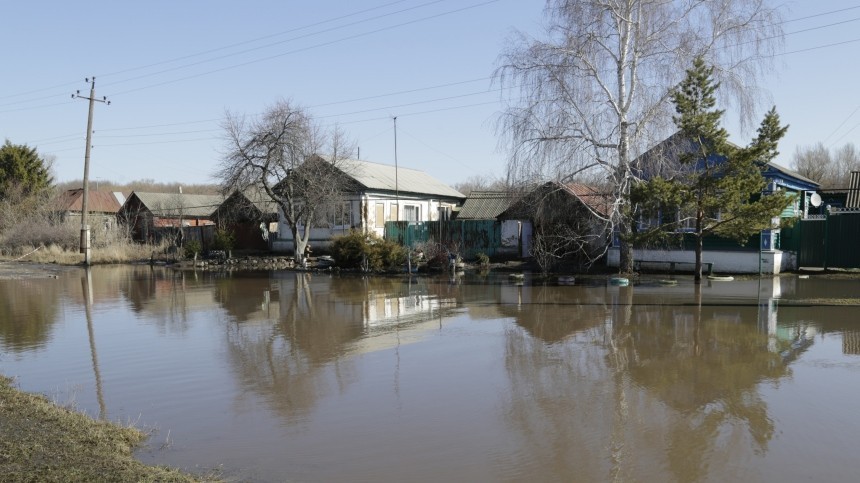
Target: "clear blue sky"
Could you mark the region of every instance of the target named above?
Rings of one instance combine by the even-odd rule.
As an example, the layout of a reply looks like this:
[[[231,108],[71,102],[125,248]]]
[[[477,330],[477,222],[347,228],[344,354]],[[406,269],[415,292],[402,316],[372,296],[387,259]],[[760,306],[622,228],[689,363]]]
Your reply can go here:
[[[500,108],[499,93],[490,82],[496,59],[512,29],[537,32],[542,18],[542,0],[366,0],[361,2],[340,0],[292,1],[153,0],[145,2],[94,1],[78,3],[35,1],[6,3],[3,9],[4,25],[0,33],[6,67],[0,95],[0,136],[17,144],[26,143],[55,158],[54,172],[59,181],[82,178],[88,102],[69,96],[77,90],[89,93],[83,78],[96,75],[96,96],[108,96],[111,106],[96,105],[90,180],[129,181],[143,179],[190,184],[211,182],[221,154],[224,136],[220,124],[226,110],[254,115],[281,97],[303,104],[324,123],[338,122],[360,146],[361,159],[394,164],[393,116],[397,116],[397,153],[399,166],[421,169],[451,185],[475,175],[503,176],[506,154],[498,151],[494,121]],[[821,142],[836,147],[860,137],[857,52],[860,48],[860,1],[786,2],[787,20],[840,11],[786,23],[786,53],[777,59],[778,68],[765,82],[783,120],[792,126],[782,144],[780,163],[788,167],[795,146]],[[753,133],[733,133],[733,141],[745,144]]]

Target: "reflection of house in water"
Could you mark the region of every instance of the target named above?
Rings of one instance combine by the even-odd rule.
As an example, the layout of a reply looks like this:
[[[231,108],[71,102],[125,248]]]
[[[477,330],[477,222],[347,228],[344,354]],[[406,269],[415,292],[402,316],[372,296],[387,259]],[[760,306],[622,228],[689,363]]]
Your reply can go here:
[[[426,287],[422,288],[418,287],[416,282],[416,288],[410,288],[408,293],[370,292],[364,306],[364,325],[371,329],[393,325],[408,324],[432,319],[441,314],[442,309],[456,306],[456,299],[452,298],[444,299],[426,292]]]
[[[284,334],[296,345],[320,361],[338,357],[340,354],[381,350],[392,347],[432,329],[438,329],[441,317],[451,313],[456,306],[456,299],[451,296],[440,296],[434,285],[423,279],[412,281],[395,278],[365,277],[335,277],[316,274],[288,272],[276,275],[281,315],[279,324]],[[385,334],[397,332],[398,340],[390,340]]]

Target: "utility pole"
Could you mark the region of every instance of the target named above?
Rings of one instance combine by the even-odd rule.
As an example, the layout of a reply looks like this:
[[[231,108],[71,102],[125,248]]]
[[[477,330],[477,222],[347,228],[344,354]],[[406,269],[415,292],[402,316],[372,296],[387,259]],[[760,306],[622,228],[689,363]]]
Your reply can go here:
[[[399,221],[400,210],[399,199],[398,169],[397,148],[397,122],[396,124],[397,117],[395,116],[393,117],[394,129],[394,149],[395,171],[395,191],[396,207],[397,211],[395,221]]]
[[[91,246],[90,227],[88,224],[88,184],[92,129],[94,105],[96,101],[105,103],[107,105],[111,104],[105,97],[98,99],[95,98],[95,77],[85,79],[91,86],[89,97],[81,95],[79,90],[71,96],[73,99],[78,98],[89,100],[89,106],[86,138],[83,183],[81,227],[80,252],[84,254],[84,265],[89,266],[91,262]]]

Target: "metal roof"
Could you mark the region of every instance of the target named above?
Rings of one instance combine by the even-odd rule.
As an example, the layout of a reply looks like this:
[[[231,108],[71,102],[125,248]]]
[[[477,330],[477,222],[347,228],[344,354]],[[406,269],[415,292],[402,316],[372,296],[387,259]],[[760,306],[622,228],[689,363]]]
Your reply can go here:
[[[850,174],[850,182],[846,204],[846,208],[860,208],[860,171],[852,171]]]
[[[136,196],[150,212],[158,216],[171,216],[175,217],[181,215],[186,217],[207,218],[220,206],[224,199],[221,195],[206,195],[192,194],[140,192],[134,191],[128,200]]]
[[[88,191],[88,212],[111,213],[117,213],[122,205],[113,192],[92,191]],[[61,193],[58,200],[57,205],[60,210],[78,212],[82,211],[83,189],[72,189]]]
[[[448,186],[424,172],[418,170],[357,160],[348,160],[339,164],[338,168],[361,184],[365,189],[428,195],[451,198],[466,198],[462,193]]]
[[[512,201],[511,197],[507,192],[501,191],[472,191],[457,214],[457,220],[473,219],[479,220],[495,219],[510,206]]]
[[[575,196],[583,203],[600,215],[604,216],[608,216],[611,210],[613,197],[609,194],[601,191],[594,187],[579,183],[569,183],[563,186],[569,192]]]

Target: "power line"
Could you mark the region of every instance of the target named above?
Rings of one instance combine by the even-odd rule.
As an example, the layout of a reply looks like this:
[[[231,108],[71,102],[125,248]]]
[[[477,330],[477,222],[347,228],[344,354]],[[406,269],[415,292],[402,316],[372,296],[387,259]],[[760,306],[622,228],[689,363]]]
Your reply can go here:
[[[307,29],[381,9],[401,3],[407,0],[400,0],[313,23],[304,26],[235,43],[224,46],[145,65],[99,75],[102,77],[113,76],[176,62],[256,42]],[[780,25],[844,12],[860,8],[860,6],[853,6],[805,16],[779,22]],[[15,94],[0,96],[0,99],[13,98],[35,93],[48,91],[72,85],[72,81],[43,88],[31,90]],[[423,7],[431,4],[438,3],[444,0],[437,0],[387,14],[344,25],[336,28],[341,28],[363,22]],[[56,95],[46,96],[21,102],[30,102],[60,96]],[[36,106],[31,108],[51,107],[59,104]],[[144,77],[140,76],[120,81],[124,82]],[[18,109],[1,111],[0,113],[20,111]],[[127,91],[113,94],[118,95],[131,92]],[[186,80],[184,78],[175,81]]]
[[[430,20],[495,3],[502,0],[488,0],[484,2],[409,21],[368,31],[313,45],[256,59],[211,70],[187,76],[161,82],[123,91],[113,93],[112,96],[117,96],[187,80],[242,67],[306,51],[328,46],[390,30],[425,21]]]
[[[249,44],[291,33],[300,31],[355,16],[372,11],[379,10],[394,5],[402,3],[409,0],[396,0],[382,5],[335,17],[310,24],[263,36],[248,40],[178,57],[141,66],[105,74],[101,74],[101,76],[112,76],[172,63],[200,56]],[[418,8],[427,4],[423,4],[412,8]],[[430,3],[436,3],[444,0],[438,0]]]
[[[385,14],[314,32],[248,49],[194,62],[187,64],[158,71],[114,82],[106,85],[111,86],[174,71],[208,63],[256,51],[294,41],[323,34],[386,17],[413,10],[426,6],[442,2],[448,0],[434,0],[420,5]]]

